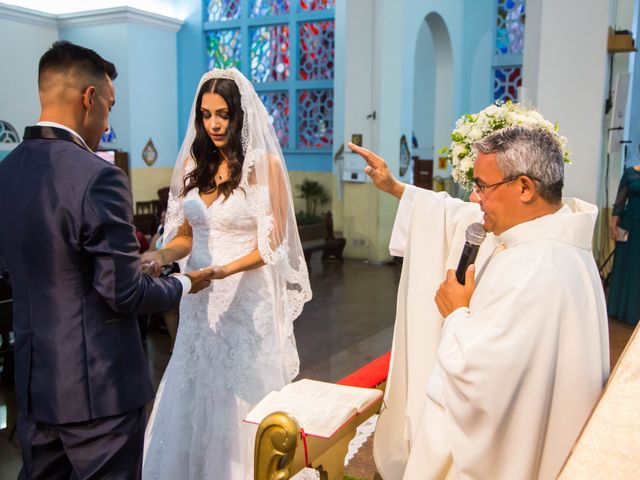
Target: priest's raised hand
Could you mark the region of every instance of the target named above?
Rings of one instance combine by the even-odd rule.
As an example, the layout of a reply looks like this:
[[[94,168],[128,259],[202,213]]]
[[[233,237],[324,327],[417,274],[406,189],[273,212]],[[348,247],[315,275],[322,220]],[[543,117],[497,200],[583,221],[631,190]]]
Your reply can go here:
[[[404,192],[405,184],[396,179],[393,175],[384,159],[369,150],[349,142],[348,147],[363,158],[367,164],[363,171],[371,178],[375,186],[382,191],[391,194],[397,198],[401,198]]]

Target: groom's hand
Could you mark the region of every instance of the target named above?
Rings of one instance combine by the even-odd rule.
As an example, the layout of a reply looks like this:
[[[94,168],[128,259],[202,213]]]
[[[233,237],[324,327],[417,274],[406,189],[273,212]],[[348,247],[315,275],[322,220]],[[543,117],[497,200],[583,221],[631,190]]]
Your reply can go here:
[[[152,276],[157,277],[161,274],[162,270],[162,257],[157,250],[155,251],[148,251],[143,253],[141,257],[141,265],[143,273],[148,274]]]
[[[365,173],[371,178],[377,189],[390,194],[397,198],[401,198],[405,188],[404,184],[396,179],[392,174],[385,161],[380,157],[374,153],[362,147],[349,142],[348,146],[353,152],[358,154],[366,161],[367,165],[364,169]]]
[[[185,274],[190,280],[192,285],[189,293],[196,293],[210,285],[211,281],[214,277],[215,273],[215,269],[210,267],[211,268],[205,268],[198,270],[185,273]]]

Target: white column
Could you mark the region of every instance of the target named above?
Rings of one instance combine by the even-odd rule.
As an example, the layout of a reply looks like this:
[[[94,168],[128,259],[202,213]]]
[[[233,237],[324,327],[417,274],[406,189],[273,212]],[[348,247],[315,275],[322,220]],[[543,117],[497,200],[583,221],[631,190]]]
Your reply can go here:
[[[548,120],[558,122],[561,133],[568,138],[573,164],[565,168],[565,195],[578,197],[591,202],[596,202],[600,171],[607,57],[608,2],[604,0],[527,0],[523,82],[527,97]]]

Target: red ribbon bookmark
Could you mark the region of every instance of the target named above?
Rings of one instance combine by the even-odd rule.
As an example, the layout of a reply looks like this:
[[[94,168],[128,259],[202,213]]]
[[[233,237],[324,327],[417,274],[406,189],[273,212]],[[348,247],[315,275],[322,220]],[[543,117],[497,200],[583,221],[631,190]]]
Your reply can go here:
[[[306,434],[303,428],[300,428],[300,433],[303,444],[304,449],[305,463],[306,467],[311,467],[308,456],[308,451],[306,438]]]

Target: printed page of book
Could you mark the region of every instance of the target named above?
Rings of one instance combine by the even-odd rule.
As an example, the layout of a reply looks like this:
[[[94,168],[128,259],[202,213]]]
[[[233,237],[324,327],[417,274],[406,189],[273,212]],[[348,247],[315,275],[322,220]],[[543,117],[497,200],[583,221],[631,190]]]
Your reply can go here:
[[[350,406],[360,412],[374,400],[383,394],[381,390],[341,385],[308,379],[302,379],[298,381],[287,385],[281,391],[325,401],[330,401],[336,403],[342,403]]]
[[[260,401],[246,416],[245,421],[258,424],[269,414],[278,411],[283,411],[293,416],[304,430],[306,434],[326,438],[331,436],[352,417],[382,395],[380,390],[346,386],[304,379],[286,386],[279,392],[271,392]]]

